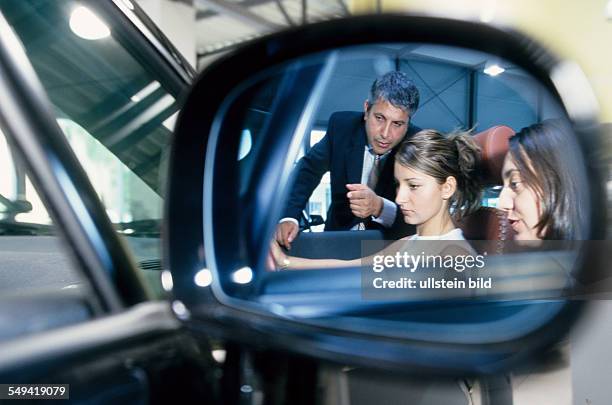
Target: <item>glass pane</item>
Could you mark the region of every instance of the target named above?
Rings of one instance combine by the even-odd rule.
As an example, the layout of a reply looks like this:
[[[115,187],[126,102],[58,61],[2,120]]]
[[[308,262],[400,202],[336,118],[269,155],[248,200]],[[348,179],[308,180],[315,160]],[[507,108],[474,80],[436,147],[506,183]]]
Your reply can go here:
[[[410,43],[368,45],[307,56],[273,67],[248,82],[234,95],[219,125],[223,139],[237,139],[243,128],[251,128],[253,110],[262,111],[262,100],[267,100],[265,118],[252,142],[251,161],[234,174],[224,164],[238,148],[216,147],[211,178],[216,179],[210,214],[216,219],[210,233],[220,248],[206,282],[194,284],[207,288],[211,279],[218,299],[335,328],[379,332],[405,338],[418,329],[414,324],[430,322],[440,327],[455,322],[486,324],[509,321],[515,316],[548,315],[558,310],[558,306],[522,304],[522,299],[564,300],[565,288],[573,285],[572,271],[581,245],[579,236],[588,232],[588,180],[577,140],[554,94],[526,72],[493,55],[467,49],[430,44]],[[545,231],[568,221],[576,226],[560,234],[536,233],[543,196],[528,192],[520,210],[529,210],[529,218],[521,217],[509,207],[519,191],[520,173],[528,186],[538,190],[542,181],[557,176],[559,186],[547,194],[559,200],[571,190],[577,204],[568,204]],[[529,163],[515,163],[517,143],[535,139],[545,143],[541,150],[530,150]],[[324,232],[310,232],[302,217],[303,210],[326,217]],[[235,192],[232,186],[241,183],[237,215],[227,215],[228,200],[217,196]],[[530,177],[544,150],[555,161]],[[493,59],[508,72],[493,76],[487,66]],[[269,243],[261,243],[265,220],[270,224]],[[483,309],[458,317],[469,305],[481,305]],[[529,127],[517,135],[513,129],[520,121]],[[239,226],[234,238],[227,238],[227,228]],[[511,301],[511,308],[496,305],[497,300]],[[415,86],[422,104],[416,104]],[[388,206],[391,216],[382,215]],[[396,60],[392,65],[380,61]]]
[[[36,332],[83,321],[91,317],[94,304],[91,300],[92,294],[89,285],[74,266],[70,251],[58,235],[46,209],[20,163],[20,159],[14,159],[4,134],[0,131],[0,258],[0,302],[2,325],[0,329],[0,341],[16,337],[23,334]]]
[[[1,1],[2,11],[20,38],[33,65],[55,109],[58,123],[82,165],[105,207],[110,219],[125,237],[142,267],[159,269],[161,253],[159,237],[163,201],[161,196],[166,180],[165,163],[168,151],[168,145],[179,108],[174,95],[169,93],[162,78],[150,67],[152,61],[144,61],[131,53],[113,27],[95,15],[95,9],[84,8],[81,2],[70,0],[38,0],[25,2]]]

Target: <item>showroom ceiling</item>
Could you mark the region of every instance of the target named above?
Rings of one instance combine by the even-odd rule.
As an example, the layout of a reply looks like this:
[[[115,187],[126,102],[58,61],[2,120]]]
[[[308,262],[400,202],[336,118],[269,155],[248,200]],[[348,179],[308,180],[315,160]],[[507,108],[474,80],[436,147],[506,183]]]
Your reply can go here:
[[[196,28],[195,33],[198,58],[198,64],[200,68],[209,60],[245,41],[276,30],[305,23],[336,18],[348,15],[349,11],[346,0],[163,0],[187,4],[195,8]]]

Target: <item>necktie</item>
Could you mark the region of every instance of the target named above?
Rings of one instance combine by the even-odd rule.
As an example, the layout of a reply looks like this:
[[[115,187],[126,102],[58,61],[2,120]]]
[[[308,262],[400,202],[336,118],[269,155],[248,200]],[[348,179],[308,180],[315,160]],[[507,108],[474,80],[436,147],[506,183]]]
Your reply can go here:
[[[380,155],[376,155],[373,163],[372,168],[368,177],[367,185],[370,189],[374,191],[376,187],[378,180],[380,172]],[[366,218],[363,222],[359,223],[357,227],[358,230],[366,230],[366,223],[370,221],[370,218]]]
[[[371,171],[368,178],[367,185],[371,190],[375,190],[378,181],[380,168],[380,155],[375,155],[375,158],[372,167]]]

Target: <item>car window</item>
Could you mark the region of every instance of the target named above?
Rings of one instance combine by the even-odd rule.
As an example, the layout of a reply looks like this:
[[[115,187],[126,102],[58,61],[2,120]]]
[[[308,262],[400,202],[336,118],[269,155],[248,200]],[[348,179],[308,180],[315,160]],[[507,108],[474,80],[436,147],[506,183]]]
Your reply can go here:
[[[20,160],[15,158],[5,136],[0,129],[0,256],[2,260],[0,264],[0,333],[0,341],[21,335],[54,328],[87,320],[95,313],[96,303],[89,299],[92,295],[89,283],[75,267],[69,247],[65,244],[31,182]]]
[[[176,101],[176,94],[171,94],[161,77],[151,67],[152,61],[147,61],[132,53],[133,48],[124,45],[116,29],[97,15],[96,10],[83,7],[81,2],[70,0],[40,0],[31,2],[1,1],[2,12],[22,42],[29,58],[53,106],[58,123],[103,203],[109,218],[128,243],[141,268],[160,270],[161,250],[159,240],[163,201],[162,196],[166,179],[165,166],[169,142],[179,107]],[[19,216],[18,220],[48,223],[50,219],[42,213],[42,209],[34,209],[29,213]],[[40,205],[31,192],[29,201],[35,208]]]

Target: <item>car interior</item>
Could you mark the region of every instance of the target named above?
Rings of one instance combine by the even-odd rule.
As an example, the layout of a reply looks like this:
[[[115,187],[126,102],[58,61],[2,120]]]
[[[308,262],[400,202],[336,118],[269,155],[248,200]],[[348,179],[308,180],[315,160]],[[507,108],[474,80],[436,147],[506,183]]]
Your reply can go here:
[[[305,319],[339,327],[346,323],[353,328],[359,323],[358,319],[378,320],[377,326],[392,334],[431,339],[434,335],[428,335],[427,330],[440,333],[446,323],[456,323],[460,318],[466,329],[472,328],[482,339],[484,323],[491,327],[485,329],[492,332],[489,338],[493,340],[509,332],[503,321],[509,324],[517,317],[550,316],[558,308],[558,303],[549,303],[540,307],[520,300],[501,303],[457,302],[454,310],[449,311],[444,300],[439,302],[429,301],[428,308],[416,297],[408,300],[392,302],[364,302],[360,299],[362,292],[362,273],[359,268],[267,272],[259,281],[258,302],[265,304],[282,305],[285,316]],[[298,257],[352,259],[375,253],[362,250],[363,247],[380,249],[385,246],[383,233],[379,231],[341,232],[303,232],[292,244],[291,254]],[[493,207],[482,207],[459,224],[468,239],[481,254],[485,251],[492,256],[505,254],[506,243],[512,240],[512,231],[503,212]],[[510,127],[499,125],[474,135],[482,151],[482,176],[487,187],[499,187],[501,183],[501,167],[508,148],[508,139],[515,133]],[[520,276],[506,271],[506,275],[512,280]],[[377,244],[363,244],[364,241],[381,241]],[[567,281],[561,276],[556,286]],[[373,326],[364,326],[364,332]],[[526,268],[524,275],[530,273]],[[500,274],[498,281],[503,278]]]

